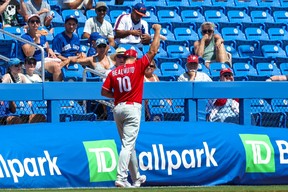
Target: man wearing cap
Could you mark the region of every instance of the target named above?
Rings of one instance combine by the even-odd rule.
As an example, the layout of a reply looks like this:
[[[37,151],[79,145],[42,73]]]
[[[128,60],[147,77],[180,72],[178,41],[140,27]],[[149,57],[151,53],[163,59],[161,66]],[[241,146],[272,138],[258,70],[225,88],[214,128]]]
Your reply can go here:
[[[114,62],[115,60],[115,64],[113,68],[111,69],[113,69],[121,65],[124,65],[125,63],[125,58],[124,54],[126,50],[126,49],[122,47],[118,47],[115,52],[114,54],[110,55],[110,57]]]
[[[37,62],[37,60],[33,57],[27,57],[25,60],[24,64],[25,70],[25,74],[27,84],[28,83],[37,83],[42,82],[42,78],[38,75],[40,74],[34,73]]]
[[[53,18],[50,13],[51,9],[49,4],[45,1],[41,0],[31,0],[27,2],[26,3],[27,13],[28,15],[37,14],[39,15],[41,23],[41,26],[50,27],[51,27],[51,22]]]
[[[93,5],[93,0],[58,0],[58,4],[61,8],[62,9],[83,9],[85,8],[86,10],[94,8],[92,7]]]
[[[123,14],[117,17],[114,27],[115,36],[115,40],[118,44],[121,43],[128,43],[137,44],[141,47],[141,44],[149,44],[151,39],[150,35],[149,34],[148,23],[144,20],[141,18],[146,16],[146,9],[145,5],[141,3],[137,3],[137,4],[133,6],[133,9],[131,14]]]
[[[211,99],[208,101],[207,108],[208,115],[207,116],[207,120],[213,122],[222,122],[239,123],[239,99],[220,98],[218,99]],[[225,68],[220,71],[220,81],[224,81],[226,82],[231,81],[229,82],[234,81],[233,71],[229,68]]]
[[[214,34],[215,24],[211,22],[205,22],[201,24],[201,30],[202,38],[199,40],[194,42],[194,46],[195,54],[201,57],[205,60],[205,64],[208,69],[210,65],[210,63],[215,62],[220,62],[224,63],[226,62],[230,64],[231,64],[231,54],[227,53],[225,47],[223,38],[218,34]]]
[[[65,21],[64,28],[65,26],[65,31],[56,35],[53,40],[52,44],[52,48],[55,53],[59,59],[63,60],[61,61],[66,61],[74,57],[78,58],[82,58],[86,57],[86,54],[82,52],[81,51],[80,39],[79,39],[78,35],[73,32],[77,29],[77,27],[78,21],[76,16],[74,15],[68,15],[70,16],[66,16]],[[66,63],[69,64],[69,62]]]
[[[93,32],[97,32],[103,37],[108,39],[109,43],[110,46],[115,47],[114,36],[113,28],[112,27],[111,23],[110,23],[104,19],[107,12],[108,8],[105,2],[104,2],[98,1],[95,8],[96,16],[97,17],[92,17],[87,20],[86,20],[83,32],[83,38],[89,38],[90,34]]]
[[[101,94],[102,95],[109,98],[114,98],[114,105],[113,114],[118,130],[119,135],[121,139],[121,151],[119,155],[119,159],[117,171],[117,178],[115,182],[115,186],[120,187],[131,187],[131,184],[127,180],[128,174],[127,170],[129,169],[132,181],[134,187],[139,187],[147,180],[145,175],[140,176],[135,149],[136,141],[140,127],[143,87],[144,77],[145,71],[157,53],[160,43],[160,34],[161,26],[155,23],[152,27],[155,32],[155,34],[149,50],[143,57],[137,60],[137,52],[131,49],[124,52],[124,56],[126,57],[124,65],[120,65],[109,73],[102,87]]]
[[[40,46],[44,49],[44,56],[45,60],[43,61],[45,62],[44,69],[53,74],[53,81],[61,81],[62,79],[62,75],[61,68],[66,64],[56,57],[55,53],[53,51],[50,47],[47,41],[46,36],[44,36],[37,32],[40,24],[40,18],[38,14],[34,14],[29,16],[28,21],[28,28],[27,33],[23,34],[21,37]],[[37,60],[36,68],[35,72],[36,71],[40,74],[42,70],[42,63],[41,61],[42,57],[41,50],[37,49],[33,46],[27,43],[24,43],[19,41],[19,45],[22,49],[21,55],[23,59],[27,57],[32,56]]]
[[[198,56],[194,55],[189,55],[187,59],[186,68],[186,72],[182,74],[178,77],[178,81],[207,81],[209,82],[213,80],[205,73],[200,71],[196,71],[198,70],[199,60]]]

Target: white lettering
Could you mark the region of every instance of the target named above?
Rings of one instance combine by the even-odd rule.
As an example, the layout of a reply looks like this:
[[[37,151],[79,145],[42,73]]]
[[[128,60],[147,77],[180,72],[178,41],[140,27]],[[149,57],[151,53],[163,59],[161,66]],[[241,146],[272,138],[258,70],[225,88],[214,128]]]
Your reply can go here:
[[[280,164],[288,164],[288,159],[286,158],[285,160],[285,154],[287,157],[288,153],[288,142],[287,142],[283,140],[277,140],[276,143],[279,149],[279,154]]]
[[[256,164],[268,164],[271,158],[271,150],[268,144],[262,141],[246,141],[246,143],[251,145],[253,153],[253,163]],[[266,155],[265,159],[262,159],[261,152],[261,146],[263,146],[266,150]],[[264,154],[263,152],[262,154]]]
[[[95,153],[95,156],[97,161],[98,169],[97,171],[100,172],[109,172],[113,171],[116,167],[117,166],[117,162],[115,160],[116,158],[114,153],[112,149],[110,148],[92,148],[88,150],[90,151],[89,152]],[[111,167],[107,167],[105,157],[105,153],[111,157],[108,158],[110,158],[112,162],[110,166]]]

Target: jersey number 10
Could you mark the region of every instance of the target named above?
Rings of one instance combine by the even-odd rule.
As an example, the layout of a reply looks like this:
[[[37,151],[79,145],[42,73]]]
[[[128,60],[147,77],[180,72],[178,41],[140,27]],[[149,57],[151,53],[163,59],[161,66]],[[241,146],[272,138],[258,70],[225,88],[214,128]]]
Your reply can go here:
[[[131,82],[129,77],[127,76],[122,77],[124,78],[119,77],[117,78],[118,82],[119,88],[120,93],[124,92],[122,91],[129,92],[131,89]]]

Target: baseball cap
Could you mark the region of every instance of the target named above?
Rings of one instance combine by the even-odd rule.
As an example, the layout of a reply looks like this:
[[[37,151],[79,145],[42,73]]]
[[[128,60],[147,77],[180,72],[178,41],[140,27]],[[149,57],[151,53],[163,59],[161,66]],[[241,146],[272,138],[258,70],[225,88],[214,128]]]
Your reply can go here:
[[[25,63],[29,63],[30,61],[34,61],[36,64],[37,61],[34,57],[30,56],[31,57],[26,57],[25,59]]]
[[[128,49],[130,50],[126,50],[124,53],[124,56],[127,57],[133,57],[137,58],[138,54],[137,51],[136,51],[133,49]]]
[[[95,9],[97,9],[101,7],[105,7],[107,10],[108,8],[105,2],[102,2],[100,1],[96,3],[96,5]]]
[[[110,58],[115,61],[115,57],[118,55],[124,55],[124,54],[126,50],[126,49],[122,47],[118,47],[115,52],[115,53],[110,55]]]
[[[24,63],[22,62],[17,58],[10,58],[10,60],[8,62],[8,67],[15,65],[22,64]]]
[[[220,72],[220,76],[221,76],[226,73],[228,73],[233,74],[232,70],[229,68],[223,68]]]
[[[39,18],[37,19],[40,20],[40,16],[37,14],[33,14],[28,17],[28,22],[29,22],[31,18],[35,17]]]
[[[96,41],[96,46],[98,46],[102,44],[108,45],[107,44],[107,43],[106,39],[102,38],[98,38]]]
[[[199,61],[198,56],[194,55],[189,55],[187,59],[187,63],[199,63]]]
[[[100,38],[102,38],[102,36],[97,32],[92,32],[90,35],[89,40],[90,44],[93,40],[95,41]]]
[[[133,6],[133,10],[134,9],[136,13],[142,16],[146,16],[146,9],[145,5],[141,3],[137,3],[137,4]]]
[[[78,25],[78,21],[77,16],[73,15],[69,15],[65,17],[65,24],[69,19],[73,19]]]

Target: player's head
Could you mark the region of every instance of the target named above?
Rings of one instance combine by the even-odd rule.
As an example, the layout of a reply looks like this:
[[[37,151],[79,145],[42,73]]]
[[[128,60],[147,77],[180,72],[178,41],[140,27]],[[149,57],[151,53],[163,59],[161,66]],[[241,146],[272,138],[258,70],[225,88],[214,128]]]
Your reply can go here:
[[[126,50],[124,53],[125,61],[125,63],[130,63],[136,61],[136,60],[138,56],[138,55],[137,51],[133,49],[128,49],[130,50]]]
[[[199,59],[197,55],[189,55],[187,58],[186,69],[189,74],[189,72],[193,72],[197,71],[199,62]]]
[[[141,18],[146,16],[146,9],[145,5],[141,3],[138,3],[134,5],[133,8],[131,16],[133,23],[136,24],[140,22]]]

